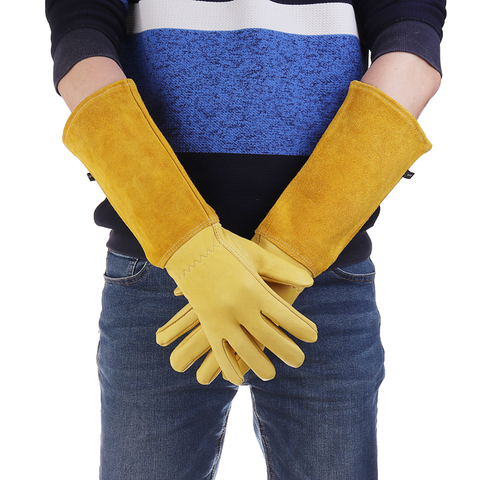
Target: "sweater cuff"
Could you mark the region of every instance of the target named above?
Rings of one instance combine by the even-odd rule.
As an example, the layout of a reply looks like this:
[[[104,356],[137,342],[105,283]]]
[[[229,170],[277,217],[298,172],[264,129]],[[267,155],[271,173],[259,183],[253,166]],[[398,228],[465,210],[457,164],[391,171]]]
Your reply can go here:
[[[375,41],[371,50],[371,58],[372,62],[382,55],[393,52],[406,52],[414,54],[422,58],[441,74],[440,47],[440,38],[434,28],[423,22],[415,20],[403,20],[390,25],[381,32]]]
[[[54,65],[53,77],[55,87],[58,94],[58,84],[62,78],[66,75],[75,64],[84,59],[91,57],[98,56],[111,58],[121,67],[118,53],[113,44],[108,37],[98,30],[91,28],[78,28],[69,32],[62,37],[57,46],[53,55]]]

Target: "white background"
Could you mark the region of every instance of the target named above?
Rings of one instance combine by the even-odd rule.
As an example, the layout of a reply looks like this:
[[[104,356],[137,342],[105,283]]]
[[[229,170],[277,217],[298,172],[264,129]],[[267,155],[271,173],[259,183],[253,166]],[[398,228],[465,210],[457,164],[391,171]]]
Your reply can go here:
[[[43,476],[52,480],[98,479],[99,397],[95,359],[106,232],[92,224],[92,210],[104,198],[96,185],[88,183],[83,166],[65,150],[60,137],[69,112],[52,88],[49,32],[41,0],[5,3],[2,8],[0,76],[1,88],[1,256],[2,260],[1,307],[0,478],[22,480]],[[417,173],[411,181],[404,180],[384,202],[383,213],[372,233],[377,274],[378,303],[382,314],[382,335],[387,354],[387,377],[381,389],[379,420],[379,463],[381,480],[480,479],[478,456],[480,449],[479,246],[478,241],[479,165],[478,24],[480,8],[474,0],[450,1],[443,45],[444,80],[441,89],[419,120],[435,148],[412,168]],[[263,459],[253,433],[248,390],[242,389],[234,404],[217,480],[266,479]]]

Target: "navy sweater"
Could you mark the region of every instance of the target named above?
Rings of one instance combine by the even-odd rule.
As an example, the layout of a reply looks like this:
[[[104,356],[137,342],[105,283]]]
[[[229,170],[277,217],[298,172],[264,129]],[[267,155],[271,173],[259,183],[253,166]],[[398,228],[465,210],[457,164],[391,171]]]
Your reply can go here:
[[[136,83],[150,113],[178,156],[198,190],[218,214],[224,227],[248,238],[304,163],[343,101],[351,81],[360,79],[366,69],[369,52],[373,60],[388,52],[403,51],[419,55],[440,72],[440,44],[445,16],[445,0],[411,1],[379,0],[347,1],[277,0],[146,0],[131,2],[124,0],[46,0],[46,14],[51,26],[55,86],[77,61],[93,56],[104,56],[114,59]],[[122,254],[144,257],[142,248],[106,200],[95,210],[95,223],[112,229],[107,247]],[[367,233],[378,215],[378,210],[337,259],[336,265],[341,266],[363,260],[371,254],[371,243]]]

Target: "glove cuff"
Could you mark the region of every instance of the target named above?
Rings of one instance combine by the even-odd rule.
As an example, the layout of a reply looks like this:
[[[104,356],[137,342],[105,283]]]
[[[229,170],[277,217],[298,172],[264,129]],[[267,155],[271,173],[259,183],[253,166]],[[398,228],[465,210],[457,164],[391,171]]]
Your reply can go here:
[[[191,181],[171,148],[151,118],[132,80],[121,80],[99,90],[82,101],[72,113],[65,126],[63,140],[68,149],[84,163],[104,192],[114,208],[136,237],[142,246],[148,259],[152,264],[163,268],[169,257],[184,243],[205,227],[218,221],[215,212],[204,200]]]
[[[370,85],[355,81],[351,85],[346,99],[304,166],[282,194],[255,233],[270,241],[288,255],[309,269],[314,277],[328,268],[415,161],[423,154],[431,149],[431,145],[414,117],[402,106],[378,89]]]

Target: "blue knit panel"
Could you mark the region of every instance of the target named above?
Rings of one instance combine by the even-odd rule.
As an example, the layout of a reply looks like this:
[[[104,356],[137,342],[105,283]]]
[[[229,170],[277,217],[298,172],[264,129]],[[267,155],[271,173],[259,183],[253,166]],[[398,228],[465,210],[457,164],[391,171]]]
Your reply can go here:
[[[153,118],[176,152],[184,152],[303,155],[309,155],[344,99],[350,82],[361,77],[364,69],[358,38],[349,35],[307,36],[287,34],[260,29],[251,29],[222,32],[191,31],[172,29],[150,30],[128,37],[123,52],[123,65],[128,76],[134,79]]]

